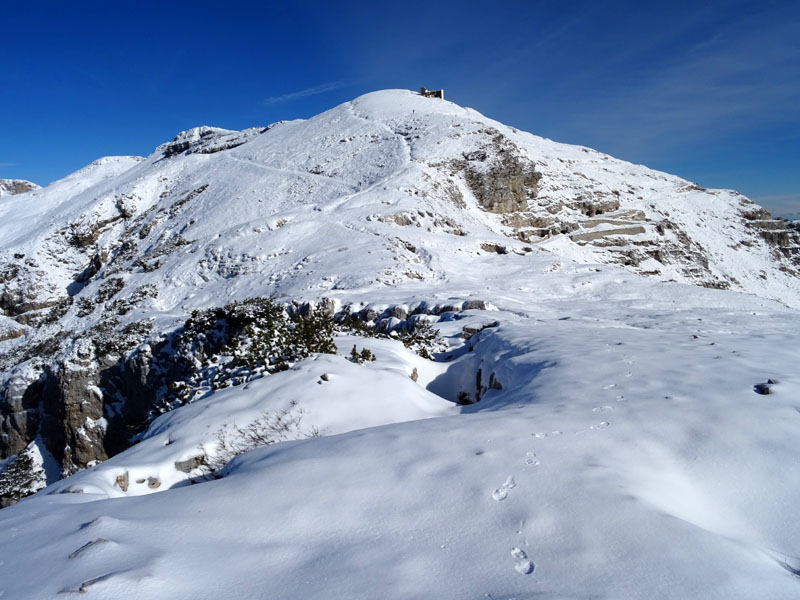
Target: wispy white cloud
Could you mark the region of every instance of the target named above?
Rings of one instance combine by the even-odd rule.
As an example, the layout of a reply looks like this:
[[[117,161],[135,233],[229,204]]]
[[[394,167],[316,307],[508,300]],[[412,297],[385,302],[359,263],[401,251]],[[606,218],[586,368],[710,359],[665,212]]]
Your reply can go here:
[[[13,162],[0,162],[0,168],[4,168],[13,167],[19,166],[19,163]]]
[[[322,84],[301,90],[274,96],[264,99],[265,104],[273,104],[285,102],[307,97],[326,93],[343,88],[346,84],[342,81],[336,81]]]
[[[616,134],[621,144],[637,154],[646,148],[651,150],[727,134],[779,125],[797,127],[800,123],[800,113],[797,108],[800,97],[800,80],[796,76],[800,58],[800,28],[796,19],[782,19],[776,13],[747,16],[710,35],[708,39],[674,58],[668,66],[662,66],[605,92],[602,98],[595,98],[574,125],[601,138]]]

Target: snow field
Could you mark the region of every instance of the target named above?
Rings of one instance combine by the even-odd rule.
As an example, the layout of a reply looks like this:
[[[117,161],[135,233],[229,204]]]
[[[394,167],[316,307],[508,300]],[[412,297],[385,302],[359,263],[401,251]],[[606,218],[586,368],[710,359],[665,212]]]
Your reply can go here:
[[[0,588],[13,598],[38,598],[85,586],[94,597],[247,598],[353,598],[368,592],[391,598],[582,597],[596,593],[624,598],[792,598],[799,585],[782,564],[792,565],[800,553],[791,508],[800,491],[795,445],[800,426],[797,404],[797,347],[793,312],[772,306],[755,315],[746,304],[726,312],[700,305],[668,312],[663,299],[643,308],[616,301],[597,311],[592,303],[552,304],[530,311],[467,311],[464,318],[439,322],[443,334],[454,344],[450,362],[430,363],[440,371],[412,383],[407,373],[415,361],[398,342],[353,338],[354,343],[372,348],[379,360],[360,366],[335,357],[310,358],[294,370],[250,383],[248,390],[226,390],[162,417],[138,446],[0,513],[1,535],[17,549],[0,557],[11,572],[33,557],[50,566],[43,581],[4,580]],[[220,480],[169,489],[145,496],[112,499],[108,474],[124,466],[171,461],[182,448],[194,448],[215,424],[284,404],[286,389],[308,410],[308,421],[332,433],[368,426],[348,433],[282,443],[246,453],[233,461]],[[504,388],[487,391],[480,403],[463,407],[464,415],[446,417],[456,409],[425,390],[466,385],[477,366],[496,373]],[[466,323],[498,320],[458,349],[455,337]],[[752,386],[770,376],[780,380],[770,396],[756,395]],[[422,416],[441,417],[373,428],[368,425]],[[85,494],[60,494],[64,487],[84,485]],[[73,557],[69,555],[97,539],[103,539]],[[213,556],[214,570],[198,568]],[[330,374],[328,382],[317,383],[322,372]]]

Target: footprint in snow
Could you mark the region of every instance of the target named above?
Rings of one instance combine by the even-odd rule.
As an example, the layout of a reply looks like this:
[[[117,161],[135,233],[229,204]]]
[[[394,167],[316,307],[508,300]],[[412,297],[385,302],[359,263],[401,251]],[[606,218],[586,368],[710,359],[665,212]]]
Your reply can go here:
[[[590,429],[595,430],[602,430],[608,428],[610,425],[610,423],[604,421],[600,423],[595,425],[590,426]]]
[[[101,515],[92,520],[82,524],[79,529],[82,530],[105,530],[116,529],[122,524],[121,520],[111,517],[105,515]]]
[[[535,568],[534,564],[529,560],[525,551],[517,547],[516,547],[511,550],[511,556],[517,560],[514,568],[518,573],[526,575],[532,573]]]
[[[539,465],[540,461],[536,458],[536,454],[532,452],[527,452],[525,461],[526,465],[533,466]]]
[[[516,484],[513,476],[508,476],[504,484],[496,489],[492,493],[492,498],[496,501],[501,501],[507,498],[509,490],[514,488]]]
[[[614,408],[615,407],[608,405],[604,405],[606,406],[598,406],[593,408],[592,411],[595,412],[601,412],[607,410],[613,410]]]
[[[548,433],[546,432],[537,432],[530,434],[539,439],[543,439],[552,436],[558,436],[563,434],[563,432],[559,430],[554,430]]]
[[[616,384],[612,384],[614,383],[606,385],[601,389],[607,390],[612,389],[616,387]]]

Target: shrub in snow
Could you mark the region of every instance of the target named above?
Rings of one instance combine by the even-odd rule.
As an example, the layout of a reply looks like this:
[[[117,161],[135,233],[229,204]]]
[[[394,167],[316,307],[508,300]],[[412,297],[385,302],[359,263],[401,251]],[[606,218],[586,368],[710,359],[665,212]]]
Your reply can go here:
[[[91,299],[86,297],[80,297],[77,301],[77,308],[78,306],[77,315],[79,317],[84,317],[90,315],[94,311],[96,306],[95,302]]]
[[[337,348],[333,340],[335,331],[333,318],[330,314],[321,309],[310,310],[307,316],[298,316],[293,317],[294,324],[292,328],[292,343],[303,357],[315,353],[336,354]]]
[[[194,311],[175,340],[172,370],[182,374],[181,378],[173,380],[170,385],[173,396],[161,409],[161,413],[172,407],[172,402],[176,399],[179,406],[206,392],[247,382],[252,379],[288,369],[292,364],[314,353],[335,353],[337,349],[333,340],[334,326],[332,317],[323,310],[310,311],[307,315],[289,317],[283,306],[267,298],[253,298],[221,307]]]
[[[0,473],[0,509],[9,506],[45,487],[45,475],[41,466],[34,458],[30,445],[15,457],[7,461],[5,467]]]
[[[444,351],[446,347],[440,337],[437,329],[427,319],[420,319],[412,322],[412,318],[402,323],[408,328],[399,327],[391,331],[391,335],[380,330],[379,325],[372,321],[365,321],[358,316],[350,313],[348,307],[336,316],[336,328],[339,333],[369,337],[390,339],[395,337],[403,342],[406,347],[424,358],[432,360],[434,353]],[[350,359],[353,360],[352,352]]]
[[[293,403],[291,409],[276,411],[266,411],[243,428],[233,424],[224,425],[216,433],[214,449],[210,453],[206,448],[202,448],[204,454],[202,464],[211,474],[218,472],[228,464],[235,457],[250,450],[279,442],[320,436],[320,431],[315,427],[303,429],[301,425],[305,412]]]
[[[399,337],[406,347],[424,358],[432,360],[434,352],[438,352],[443,350],[444,346],[437,329],[427,320],[421,320],[416,322],[412,328],[408,330],[404,330],[399,333]]]
[[[358,315],[350,314],[350,308],[346,307],[342,312],[337,315],[336,322],[336,327],[339,332],[354,335],[358,335],[364,337],[388,338],[388,335],[378,330],[374,322],[362,320]]]
[[[96,296],[96,300],[97,304],[107,301],[124,288],[124,279],[117,277],[116,277],[105,280],[99,287]]]
[[[359,352],[356,345],[354,345],[350,353],[349,360],[357,364],[362,364],[365,362],[374,362],[376,358],[373,352],[367,348],[364,348]]]

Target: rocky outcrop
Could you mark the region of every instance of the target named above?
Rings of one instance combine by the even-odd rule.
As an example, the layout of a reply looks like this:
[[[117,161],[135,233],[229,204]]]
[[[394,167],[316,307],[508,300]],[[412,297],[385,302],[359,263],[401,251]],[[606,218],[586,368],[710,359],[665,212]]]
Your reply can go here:
[[[529,201],[535,199],[542,174],[536,171],[534,163],[523,157],[503,135],[498,132],[492,137],[491,147],[486,150],[479,150],[464,155],[463,168],[465,180],[482,208],[492,213],[505,214],[527,210]]]
[[[62,473],[70,474],[104,460],[129,446],[130,433],[145,421],[148,411],[154,403],[155,389],[165,384],[161,379],[154,385],[150,377],[151,358],[148,345],[124,361],[117,347],[106,338],[85,336],[74,340],[68,348],[46,362],[40,359],[30,360],[13,369],[0,392],[0,460],[15,456],[40,434],[48,451],[61,465]],[[125,346],[124,335],[113,336],[115,343]],[[134,337],[128,341],[135,346],[138,338]]]
[[[67,357],[49,371],[43,405],[45,412],[43,427],[48,446],[62,466],[62,472],[69,474],[108,458],[104,442],[108,426],[104,413],[104,394],[99,385],[102,366],[96,359],[94,346],[89,339],[79,338],[73,344]]]
[[[238,131],[233,131],[214,127],[200,126],[180,133],[170,142],[162,145],[158,149],[167,158],[183,153],[192,154],[210,154],[234,148],[247,142],[249,138],[269,130],[272,126],[265,128],[261,127]]]
[[[0,179],[0,197],[10,195],[15,195],[24,193],[38,189],[40,189],[40,186],[27,180],[7,179]]]
[[[746,225],[753,230],[785,257],[790,258],[796,266],[800,268],[800,231],[790,223],[780,219],[773,219],[768,211],[760,207],[755,207],[749,210],[745,210],[740,213]]]
[[[0,459],[16,455],[21,451],[33,440],[37,433],[41,419],[40,408],[42,393],[41,377],[43,372],[42,366],[34,361],[29,361],[14,368],[0,390],[0,455]]]

